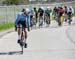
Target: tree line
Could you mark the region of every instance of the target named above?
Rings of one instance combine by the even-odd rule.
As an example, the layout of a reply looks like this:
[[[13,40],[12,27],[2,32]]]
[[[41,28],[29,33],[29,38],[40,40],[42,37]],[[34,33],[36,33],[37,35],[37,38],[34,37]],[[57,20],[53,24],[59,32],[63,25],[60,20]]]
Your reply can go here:
[[[30,0],[3,0],[3,2],[1,3],[8,5],[16,5],[20,3],[20,4],[24,3],[23,4],[28,2]]]

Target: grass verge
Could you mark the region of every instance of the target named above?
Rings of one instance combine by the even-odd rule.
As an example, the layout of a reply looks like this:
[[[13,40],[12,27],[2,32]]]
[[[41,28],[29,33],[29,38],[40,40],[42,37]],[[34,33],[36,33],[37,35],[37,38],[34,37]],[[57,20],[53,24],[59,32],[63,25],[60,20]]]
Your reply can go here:
[[[0,31],[3,31],[14,27],[14,23],[12,22],[8,23],[1,23],[0,26]]]

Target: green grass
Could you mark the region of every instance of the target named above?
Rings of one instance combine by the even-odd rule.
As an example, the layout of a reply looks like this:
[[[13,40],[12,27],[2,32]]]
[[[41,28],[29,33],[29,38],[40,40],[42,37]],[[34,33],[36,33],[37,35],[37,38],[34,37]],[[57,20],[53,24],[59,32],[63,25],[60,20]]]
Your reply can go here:
[[[14,23],[12,22],[10,23],[3,23],[5,24],[1,23],[0,26],[0,31],[3,31],[14,27]]]

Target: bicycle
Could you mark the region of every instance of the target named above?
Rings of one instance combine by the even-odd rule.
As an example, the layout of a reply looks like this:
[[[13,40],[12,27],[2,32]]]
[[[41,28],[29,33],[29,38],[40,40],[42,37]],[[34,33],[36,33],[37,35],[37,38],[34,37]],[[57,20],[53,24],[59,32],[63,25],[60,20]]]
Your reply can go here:
[[[22,26],[23,27],[19,27],[17,28],[21,28],[21,38],[20,43],[19,43],[22,49],[21,54],[23,54],[24,48],[24,47],[27,48],[27,44],[22,41],[24,40],[24,27]],[[23,45],[25,44],[25,46]]]

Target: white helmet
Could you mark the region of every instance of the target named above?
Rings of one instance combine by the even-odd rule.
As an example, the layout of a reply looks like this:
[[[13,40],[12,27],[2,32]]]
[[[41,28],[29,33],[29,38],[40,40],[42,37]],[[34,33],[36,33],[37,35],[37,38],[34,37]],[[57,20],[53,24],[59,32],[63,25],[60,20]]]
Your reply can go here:
[[[42,7],[40,8],[44,10],[44,7]]]
[[[27,13],[30,13],[30,9],[28,8],[25,9]]]

